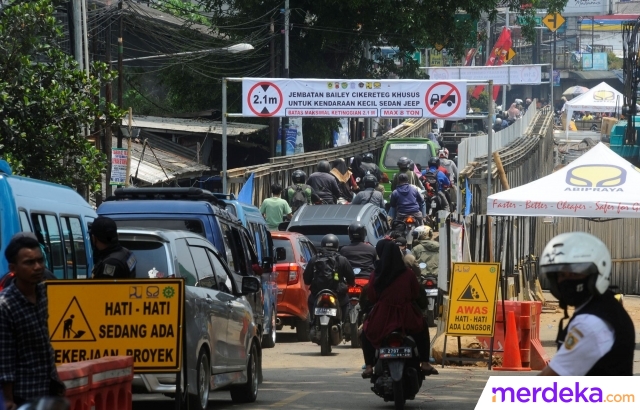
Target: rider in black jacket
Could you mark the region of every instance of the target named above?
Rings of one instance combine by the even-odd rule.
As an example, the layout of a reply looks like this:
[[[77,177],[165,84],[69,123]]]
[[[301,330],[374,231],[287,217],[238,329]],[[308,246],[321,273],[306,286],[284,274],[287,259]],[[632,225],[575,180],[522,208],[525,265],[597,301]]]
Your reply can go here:
[[[92,245],[94,248],[94,267],[92,273],[92,278],[97,279],[124,279],[136,277],[136,258],[129,250],[121,246],[118,241],[117,228],[116,224],[111,218],[100,216],[94,220],[89,229]]]
[[[339,197],[341,196],[340,191],[334,176],[330,174],[331,169],[331,165],[326,159],[318,162],[317,167],[317,171],[311,174],[306,182],[310,186],[320,199],[327,204],[336,204]]]
[[[354,222],[348,227],[348,232],[351,243],[342,247],[338,252],[348,260],[353,269],[360,268],[362,274],[369,275],[374,269],[374,263],[377,259],[377,255],[374,247],[370,244],[365,242],[366,232],[364,225],[359,222]]]

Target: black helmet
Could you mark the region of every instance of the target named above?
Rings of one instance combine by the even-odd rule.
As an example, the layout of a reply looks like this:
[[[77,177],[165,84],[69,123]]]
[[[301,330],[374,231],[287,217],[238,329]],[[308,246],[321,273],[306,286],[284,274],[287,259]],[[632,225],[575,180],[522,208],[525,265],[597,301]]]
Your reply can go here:
[[[362,162],[369,163],[373,163],[374,161],[374,155],[371,153],[365,153],[362,157]]]
[[[325,249],[326,250],[332,250],[337,252],[339,247],[339,240],[337,236],[333,234],[327,234],[322,238],[321,243],[321,247]]]
[[[365,240],[366,232],[364,225],[359,222],[355,222],[348,226],[348,233],[349,237],[352,242],[362,242]]]
[[[437,157],[433,157],[428,161],[428,165],[430,168],[433,167],[439,168],[440,166],[440,159]]]
[[[326,160],[322,160],[318,162],[317,167],[317,172],[330,173],[331,169],[331,164]]]
[[[301,170],[296,170],[292,173],[291,177],[293,182],[296,183],[301,184],[305,183],[307,177],[305,172]]]
[[[105,244],[112,244],[118,242],[117,226],[115,222],[109,217],[99,216],[91,223],[88,230],[90,235],[93,235],[96,239]]]
[[[378,183],[378,182],[377,178],[373,175],[369,173],[367,173],[363,178],[363,184],[365,188],[373,188],[377,187]]]
[[[405,157],[401,157],[398,161],[397,164],[400,169],[406,169],[408,168],[411,161],[409,158]]]

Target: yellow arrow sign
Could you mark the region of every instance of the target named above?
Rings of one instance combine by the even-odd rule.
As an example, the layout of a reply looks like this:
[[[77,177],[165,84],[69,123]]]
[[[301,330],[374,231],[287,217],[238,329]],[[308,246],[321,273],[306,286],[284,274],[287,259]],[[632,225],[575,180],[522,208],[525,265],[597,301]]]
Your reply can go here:
[[[505,61],[506,62],[510,61],[512,59],[516,56],[516,52],[511,47],[508,51]]]
[[[558,13],[554,13],[556,14],[549,14],[545,16],[542,20],[542,22],[550,31],[554,32],[564,24],[565,20],[565,18],[561,15]]]

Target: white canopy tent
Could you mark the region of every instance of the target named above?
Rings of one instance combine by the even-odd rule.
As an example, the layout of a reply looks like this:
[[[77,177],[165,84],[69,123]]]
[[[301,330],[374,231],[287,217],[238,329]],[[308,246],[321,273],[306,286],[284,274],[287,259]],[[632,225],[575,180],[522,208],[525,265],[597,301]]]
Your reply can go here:
[[[619,156],[602,143],[599,144],[565,167],[549,175],[522,186],[488,196],[487,215],[540,216],[557,216],[591,218],[640,218],[640,170]]]
[[[620,114],[624,99],[622,94],[606,83],[602,82],[585,93],[576,97],[571,100],[566,102],[564,107],[567,114],[567,120],[565,126],[565,136],[568,137],[569,124],[574,111],[605,112],[611,112]]]

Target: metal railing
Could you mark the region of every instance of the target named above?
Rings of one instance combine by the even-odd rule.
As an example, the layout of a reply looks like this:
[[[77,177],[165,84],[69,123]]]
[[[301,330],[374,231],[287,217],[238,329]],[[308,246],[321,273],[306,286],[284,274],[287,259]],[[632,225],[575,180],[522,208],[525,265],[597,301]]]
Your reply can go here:
[[[418,119],[409,119],[379,137],[358,141],[342,146],[313,152],[270,158],[268,163],[259,165],[228,170],[228,191],[237,195],[250,175],[254,174],[254,181],[253,204],[260,204],[266,198],[270,197],[270,187],[272,183],[278,183],[285,187],[289,185],[290,175],[294,170],[301,169],[309,175],[314,172],[317,164],[321,160],[334,160],[338,158],[349,158],[356,155],[371,152],[377,158],[385,142],[390,138],[425,137],[429,131],[432,123],[430,119],[422,118]]]

